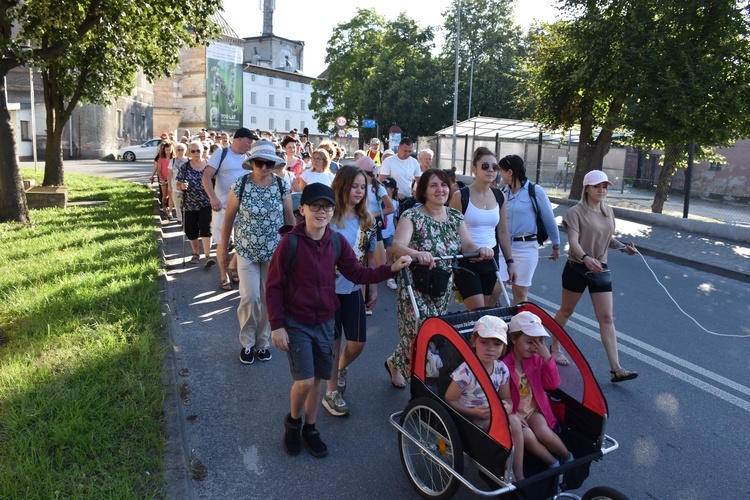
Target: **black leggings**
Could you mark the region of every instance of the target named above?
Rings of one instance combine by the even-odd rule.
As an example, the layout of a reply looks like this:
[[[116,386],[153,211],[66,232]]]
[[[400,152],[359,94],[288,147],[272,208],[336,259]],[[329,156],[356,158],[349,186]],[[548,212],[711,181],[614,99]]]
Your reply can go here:
[[[185,233],[188,239],[192,241],[199,237],[211,237],[211,228],[212,210],[210,205],[207,206],[195,211],[192,210],[188,211],[186,209],[184,216],[184,223]]]

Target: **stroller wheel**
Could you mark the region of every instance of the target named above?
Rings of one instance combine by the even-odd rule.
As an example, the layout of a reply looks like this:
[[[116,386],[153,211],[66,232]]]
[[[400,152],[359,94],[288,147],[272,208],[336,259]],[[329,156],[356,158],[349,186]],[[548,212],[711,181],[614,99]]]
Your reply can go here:
[[[628,500],[628,497],[616,490],[612,488],[603,486],[596,486],[587,491],[583,496],[581,500]]]
[[[399,433],[399,448],[402,463],[412,484],[422,497],[433,499],[448,499],[454,494],[460,483],[453,473],[463,474],[463,453],[459,435],[453,420],[439,402],[429,398],[417,398],[408,404],[402,415],[401,425],[409,436]],[[422,445],[438,458],[440,462],[420,448],[412,439]],[[443,464],[451,470],[446,470]]]

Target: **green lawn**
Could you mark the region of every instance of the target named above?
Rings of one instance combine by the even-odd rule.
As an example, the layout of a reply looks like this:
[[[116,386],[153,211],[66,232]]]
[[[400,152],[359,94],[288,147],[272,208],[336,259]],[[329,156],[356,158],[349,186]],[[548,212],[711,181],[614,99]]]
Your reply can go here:
[[[138,498],[163,497],[162,458],[165,441],[162,370],[165,343],[160,303],[158,237],[154,227],[153,195],[147,187],[128,182],[66,174],[70,200],[107,200],[106,206],[35,210],[31,212],[32,225],[0,224],[3,254],[0,264],[0,498]],[[24,170],[24,177],[34,177],[33,171]]]

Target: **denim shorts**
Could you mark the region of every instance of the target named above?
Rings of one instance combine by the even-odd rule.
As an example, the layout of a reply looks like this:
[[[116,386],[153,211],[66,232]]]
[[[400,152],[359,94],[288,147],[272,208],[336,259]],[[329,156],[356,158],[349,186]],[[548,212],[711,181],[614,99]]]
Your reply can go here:
[[[330,379],[333,366],[334,356],[333,342],[334,336],[334,318],[320,324],[303,324],[287,316],[284,320],[284,325],[289,338],[289,349],[287,355],[293,380],[306,380],[314,377],[324,380]]]

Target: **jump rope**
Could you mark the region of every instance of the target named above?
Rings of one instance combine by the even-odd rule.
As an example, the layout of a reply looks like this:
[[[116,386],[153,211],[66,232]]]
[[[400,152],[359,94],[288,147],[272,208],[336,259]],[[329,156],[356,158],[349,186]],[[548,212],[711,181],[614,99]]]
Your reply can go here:
[[[709,334],[722,337],[745,338],[750,337],[750,335],[720,333],[709,330],[703,326],[692,316],[685,311],[674,298],[658,278],[655,272],[649,265],[641,252],[636,251],[636,254],[641,257],[642,261],[653,276],[656,281],[676,306],[680,312],[690,319],[702,330]],[[624,249],[617,249],[623,252],[624,252]]]

